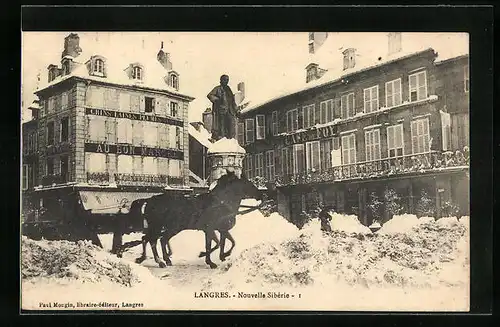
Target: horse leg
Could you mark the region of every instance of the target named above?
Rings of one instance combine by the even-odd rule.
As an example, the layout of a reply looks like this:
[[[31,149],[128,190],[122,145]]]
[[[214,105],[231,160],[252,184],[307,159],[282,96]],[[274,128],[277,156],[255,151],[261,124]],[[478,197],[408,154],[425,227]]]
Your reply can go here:
[[[219,240],[215,234],[214,232],[211,239],[212,240],[217,244],[213,247],[215,248],[209,248],[211,249],[207,252],[210,254],[214,251],[219,247]],[[202,251],[201,253],[200,251],[199,257],[204,257],[208,254],[207,253],[206,251]],[[207,235],[206,232],[205,235]],[[210,244],[211,246],[211,243]]]
[[[142,237],[142,250],[143,248],[142,254],[141,256],[135,259],[135,262],[140,264],[141,263],[146,259],[146,247],[149,239],[149,235],[147,234]]]
[[[153,237],[149,240],[150,246],[151,246],[155,262],[157,262],[158,263],[160,268],[165,268],[166,266],[165,262],[162,261],[159,257],[157,249],[157,243],[158,237]]]
[[[205,231],[205,239],[206,255],[205,262],[213,269],[217,267],[217,265],[212,262],[210,256],[211,252],[212,252],[219,246],[218,241],[216,245],[213,250],[210,248],[212,240],[215,236],[215,234],[214,230],[209,230],[211,231]]]
[[[221,252],[221,256],[220,260],[223,261],[224,261],[226,257],[230,256],[235,246],[235,241],[231,234],[230,235],[229,231],[225,231],[221,233],[221,240],[222,238],[222,234],[224,234],[224,238],[226,238],[231,242],[231,246],[229,250],[222,254]]]
[[[167,266],[171,266],[172,264],[170,257],[172,255],[172,251],[169,242],[171,235],[169,234],[164,234],[160,239],[161,248],[162,248],[163,259],[165,262]],[[168,252],[167,250],[168,247]]]
[[[225,247],[225,242],[226,238],[225,231],[219,231],[220,233],[220,251],[219,258],[222,262],[223,261],[225,260],[225,255],[224,251]]]

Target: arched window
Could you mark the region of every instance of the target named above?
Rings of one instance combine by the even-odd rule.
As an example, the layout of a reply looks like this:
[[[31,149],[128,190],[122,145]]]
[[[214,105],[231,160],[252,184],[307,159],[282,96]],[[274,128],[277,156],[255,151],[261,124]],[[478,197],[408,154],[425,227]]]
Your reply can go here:
[[[134,66],[133,69],[132,74],[132,78],[138,80],[142,80],[142,68],[138,66]]]
[[[94,68],[94,72],[99,73],[104,73],[104,61],[101,59],[96,59],[95,61]]]

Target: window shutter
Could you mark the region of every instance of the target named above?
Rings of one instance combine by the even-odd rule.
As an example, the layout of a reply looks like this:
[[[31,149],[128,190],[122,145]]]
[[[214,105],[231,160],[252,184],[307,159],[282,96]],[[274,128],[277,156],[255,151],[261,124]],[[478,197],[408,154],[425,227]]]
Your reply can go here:
[[[341,100],[341,115],[342,119],[344,119],[348,118],[348,96],[346,95],[342,95]]]
[[[246,142],[249,143],[253,143],[254,141],[255,130],[254,125],[255,122],[254,119],[246,119],[245,122],[245,130]]]
[[[334,118],[332,119],[342,118],[341,103],[341,99],[338,97],[334,99]]]
[[[140,111],[140,99],[138,95],[134,94],[130,96],[131,107],[131,111],[136,113]]]
[[[326,123],[328,120],[328,111],[327,106],[328,108],[327,102],[321,102],[320,105],[320,118],[321,116],[320,123],[322,124]]]
[[[315,113],[314,122],[311,122],[312,124],[313,125],[321,123],[321,113],[320,106],[318,106],[315,104],[314,103],[311,109],[313,109]]]
[[[238,143],[241,145],[245,144],[245,124],[242,122],[238,122],[237,125],[237,131]]]
[[[142,95],[139,99],[140,103],[139,101],[139,111],[142,113],[146,112],[145,111],[145,97],[143,96]]]
[[[277,125],[278,127],[278,134],[285,132],[286,132],[287,124],[287,114],[279,114],[277,115],[278,121]]]

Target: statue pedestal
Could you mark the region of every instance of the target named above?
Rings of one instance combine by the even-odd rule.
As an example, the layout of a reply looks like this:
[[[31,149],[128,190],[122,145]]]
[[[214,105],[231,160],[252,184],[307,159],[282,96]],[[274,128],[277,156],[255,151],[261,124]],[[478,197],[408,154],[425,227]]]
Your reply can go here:
[[[223,138],[211,145],[207,152],[210,167],[209,184],[210,184],[228,171],[234,171],[237,176],[240,177],[242,172],[242,163],[246,153],[245,149],[239,145],[236,139],[231,139]]]

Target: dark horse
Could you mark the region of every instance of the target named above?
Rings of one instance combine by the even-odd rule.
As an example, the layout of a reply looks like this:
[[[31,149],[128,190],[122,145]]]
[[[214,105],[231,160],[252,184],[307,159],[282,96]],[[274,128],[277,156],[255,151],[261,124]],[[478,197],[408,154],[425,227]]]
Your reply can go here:
[[[141,213],[141,217],[146,221],[145,232],[141,241],[134,241],[125,243],[118,252],[122,253],[125,249],[142,243],[143,249],[142,255],[136,259],[137,264],[143,262],[146,258],[146,248],[148,241],[151,246],[155,260],[162,268],[168,265],[172,265],[170,258],[172,252],[170,247],[169,240],[183,230],[200,230],[205,232],[205,252],[200,252],[200,257],[205,256],[205,262],[212,268],[218,267],[211,261],[210,254],[220,247],[220,260],[224,261],[226,257],[230,255],[235,245],[234,239],[228,231],[234,227],[242,199],[249,198],[262,199],[262,194],[255,185],[245,177],[238,178],[233,171],[220,177],[215,186],[209,193],[193,196],[163,194],[152,197],[146,200],[138,200],[131,203],[135,210],[131,210],[130,214]],[[162,249],[163,262],[159,257],[156,245],[159,237]],[[226,238],[233,244],[228,251],[224,252]],[[220,242],[214,232],[219,230],[220,236]],[[211,249],[212,239],[217,244]]]

